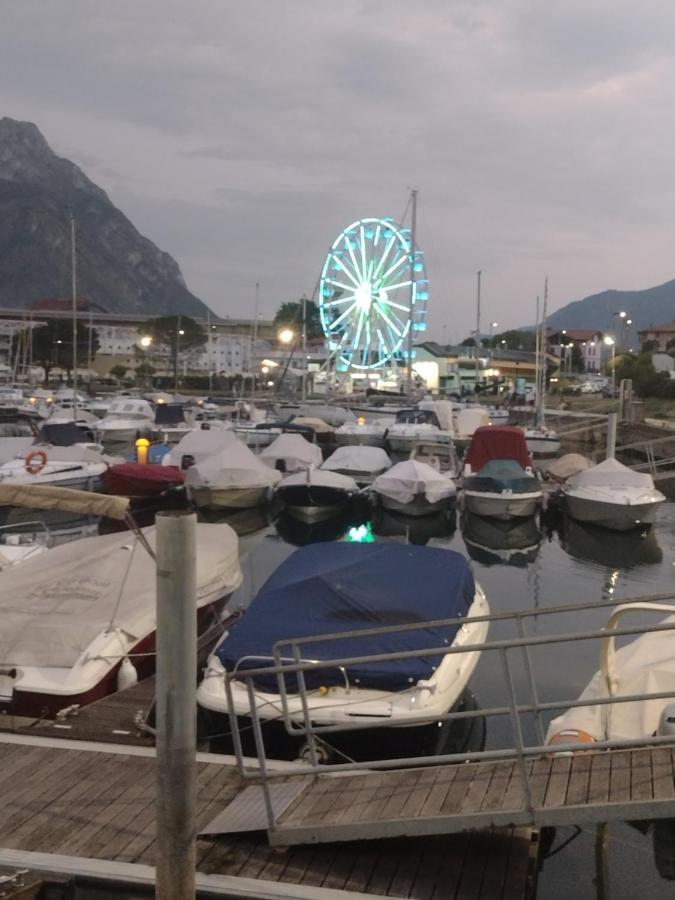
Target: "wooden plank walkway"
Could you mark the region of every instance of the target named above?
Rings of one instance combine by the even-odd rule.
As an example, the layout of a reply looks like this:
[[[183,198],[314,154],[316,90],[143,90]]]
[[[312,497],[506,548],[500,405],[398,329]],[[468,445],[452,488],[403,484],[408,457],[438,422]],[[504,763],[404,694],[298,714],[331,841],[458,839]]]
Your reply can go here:
[[[663,745],[653,747],[580,753],[576,755],[543,757],[527,761],[533,809],[526,809],[519,764],[511,760],[348,775],[323,775],[314,779],[280,817],[270,833],[270,842],[276,846],[451,833],[473,828],[519,825],[548,826],[633,819],[675,818],[675,746]]]
[[[333,891],[431,900],[435,898],[521,898],[530,896],[536,873],[536,848],[531,829],[506,827],[464,835],[448,835],[402,840],[353,841],[315,847],[293,847],[283,851],[270,846],[265,832],[199,838],[197,846],[197,868],[200,873],[256,880],[261,885],[261,896],[286,896],[280,885],[299,885],[297,896],[330,897]],[[54,871],[68,870],[67,860],[77,859],[90,866],[93,860],[143,867],[155,865],[155,827],[154,820],[155,760],[153,750],[141,747],[98,749],[96,745],[20,735],[0,736],[0,858],[14,852],[44,855],[55,862]],[[243,785],[236,769],[206,754],[198,762],[198,828],[203,828],[232,800]],[[420,802],[420,793],[406,808]],[[278,895],[269,885],[280,884]]]

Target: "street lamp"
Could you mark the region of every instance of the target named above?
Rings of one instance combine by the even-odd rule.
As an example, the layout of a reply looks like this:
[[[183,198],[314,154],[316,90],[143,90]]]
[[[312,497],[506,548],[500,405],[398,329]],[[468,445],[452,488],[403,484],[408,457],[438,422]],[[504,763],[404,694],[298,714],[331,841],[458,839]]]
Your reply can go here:
[[[498,327],[499,323],[495,322],[491,322],[490,325],[489,339],[491,348],[492,344],[493,329]]]
[[[152,341],[152,336],[142,336],[139,342],[142,348],[147,349],[151,345]]]
[[[611,347],[611,374],[612,378],[611,382],[612,394],[612,398],[614,398],[615,390],[615,369],[614,365],[615,359],[615,340],[609,336],[605,336],[603,341],[606,346]]]
[[[295,334],[293,330],[289,328],[284,328],[278,332],[278,338],[281,343],[287,345],[291,343],[295,338]]]

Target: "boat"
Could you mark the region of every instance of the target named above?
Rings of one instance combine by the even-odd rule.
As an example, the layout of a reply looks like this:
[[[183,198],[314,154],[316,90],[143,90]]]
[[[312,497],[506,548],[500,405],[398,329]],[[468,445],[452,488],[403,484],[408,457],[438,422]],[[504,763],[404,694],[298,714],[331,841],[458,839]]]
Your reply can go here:
[[[16,565],[0,572],[0,708],[5,714],[53,719],[61,709],[88,704],[117,690],[119,672],[124,679],[132,666],[136,677],[145,677],[154,671],[156,612],[156,563],[131,532],[87,538],[47,550],[30,560],[30,565]],[[225,602],[242,579],[238,559],[238,538],[226,524],[197,524],[197,610],[202,660],[215,641],[215,627]],[[144,539],[152,549],[155,544],[155,526],[141,530]]]
[[[655,520],[659,507],[665,500],[665,496],[655,488],[652,476],[648,473],[635,472],[612,457],[568,478],[562,487],[565,508],[569,516],[582,522],[598,525],[614,531],[626,531],[652,524]]]
[[[87,447],[76,444],[71,446],[56,446],[49,444],[34,444],[25,451],[21,450],[16,457],[0,465],[0,483],[8,483],[24,485],[48,485],[78,489],[84,491],[95,491],[101,489],[103,473],[108,469],[108,462],[101,454]]]
[[[295,427],[301,427],[304,429],[311,429],[315,442],[322,446],[333,443],[334,440],[335,428],[327,423],[321,418],[312,416],[295,416],[289,424]]]
[[[115,400],[110,405],[104,418],[99,421],[96,426],[96,436],[99,441],[106,446],[126,446],[131,444],[140,436],[155,440],[160,434],[155,423],[155,414],[153,408],[149,402],[142,399],[128,397]]]
[[[185,482],[189,496],[196,506],[213,509],[237,509],[254,507],[263,504],[271,497],[273,488],[281,478],[281,473],[264,464],[251,450],[240,442],[232,431],[220,431],[220,446],[216,451],[194,461],[187,469]]]
[[[373,422],[367,422],[361,417],[355,422],[348,422],[336,428],[335,433],[335,439],[338,446],[368,446],[384,448],[386,443],[386,433],[389,424],[385,421],[377,420]]]
[[[259,459],[272,468],[284,473],[293,473],[320,466],[323,460],[323,455],[319,447],[315,444],[311,443],[299,434],[289,433],[282,433],[260,452]]]
[[[452,507],[456,500],[457,492],[455,484],[450,477],[427,464],[414,459],[409,459],[395,465],[386,472],[376,478],[372,486],[372,491],[382,508],[410,516],[425,516],[444,511]]]
[[[478,428],[488,426],[490,423],[488,410],[481,406],[461,408],[457,413],[455,421],[455,445],[460,450],[466,449],[471,442],[473,435]]]
[[[488,426],[479,428],[475,431],[465,458],[462,498],[465,510],[476,515],[504,519],[518,517],[527,518],[535,514],[542,502],[543,495],[539,480],[532,474],[529,454],[522,429],[512,426]]]
[[[219,424],[214,427],[214,423],[203,422],[186,433],[177,444],[170,448],[169,452],[162,455],[161,464],[167,466],[177,466],[184,469],[193,464],[226,447],[231,446],[233,432],[230,426],[226,423]]]
[[[360,492],[355,480],[347,476],[320,469],[308,469],[285,477],[275,487],[275,496],[282,504],[288,515],[308,523],[317,522],[333,517],[344,511],[352,499]]]
[[[540,548],[542,535],[535,516],[505,520],[475,515],[465,511],[461,523],[462,535],[470,558],[484,565],[503,564],[513,566],[522,567],[534,561]]]
[[[193,424],[187,421],[185,415],[185,407],[183,403],[171,402],[159,402],[155,408],[155,431],[159,433],[163,442],[168,443],[177,443],[188,433],[192,430]]]
[[[508,409],[503,406],[488,406],[488,414],[490,425],[505,425],[509,423],[510,414]]]
[[[321,464],[321,469],[325,471],[336,472],[354,479],[360,485],[371,484],[375,478],[390,468],[392,463],[388,455],[382,448],[369,445],[350,445],[348,446],[340,446]]]
[[[183,487],[186,472],[177,466],[149,464],[141,464],[133,462],[126,462],[121,464],[110,466],[103,475],[103,486],[106,493],[117,496],[138,497],[157,497],[172,489]]]
[[[380,737],[386,742],[385,756],[394,756],[398,745],[423,734],[427,748],[438,744],[440,718],[458,706],[480,656],[480,649],[445,655],[417,656],[374,663],[322,666],[322,660],[422,651],[444,646],[456,648],[485,642],[489,623],[471,620],[489,614],[488,603],[465,558],[451,550],[387,543],[338,543],[313,544],[290,552],[266,579],[257,565],[251,564],[252,577],[249,596],[240,593],[231,599],[248,609],[210,654],[197,697],[207,732],[231,732],[225,677],[229,682],[232,712],[245,729],[252,713],[244,670],[273,664],[274,654],[291,655],[283,645],[288,639],[322,637],[302,646],[303,657],[315,664],[303,674],[307,694],[300,696],[295,675],[284,676],[288,720],[297,727],[302,723],[304,702],[315,726],[349,724],[359,730],[331,734],[329,743],[356,758]],[[254,675],[255,708],[270,746],[287,746],[291,757],[302,753],[302,737],[289,738],[284,723],[277,675]],[[371,727],[387,723],[384,733]],[[455,620],[445,624],[428,624],[443,619]],[[396,632],[394,625],[409,626]]]
[[[452,442],[452,435],[450,431],[441,429],[440,423],[435,411],[431,409],[420,409],[412,408],[400,410],[397,414],[395,421],[389,428],[386,434],[386,439],[391,450],[408,454],[417,444],[422,443],[428,446],[435,445],[446,448]]]
[[[576,453],[568,453],[552,461],[545,466],[544,477],[561,484],[574,475],[591,467],[593,464],[588,458]]]

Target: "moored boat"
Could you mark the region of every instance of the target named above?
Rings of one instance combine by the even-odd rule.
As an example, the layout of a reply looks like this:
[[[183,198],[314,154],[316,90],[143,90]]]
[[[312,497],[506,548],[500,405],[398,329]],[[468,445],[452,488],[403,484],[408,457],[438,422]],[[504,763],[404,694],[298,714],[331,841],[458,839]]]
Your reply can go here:
[[[275,489],[275,496],[280,500],[288,514],[305,522],[318,522],[337,515],[342,512],[354,497],[360,492],[355,480],[344,475],[320,469],[309,469],[288,476],[279,482]]]
[[[364,445],[340,446],[322,463],[321,469],[326,471],[335,472],[352,478],[360,485],[369,484],[378,476],[389,469],[392,464],[388,454],[380,447]]]
[[[456,500],[457,492],[455,484],[450,477],[427,464],[414,459],[410,459],[397,464],[374,480],[372,488],[373,493],[383,508],[411,516],[424,516],[444,511],[452,507]]]

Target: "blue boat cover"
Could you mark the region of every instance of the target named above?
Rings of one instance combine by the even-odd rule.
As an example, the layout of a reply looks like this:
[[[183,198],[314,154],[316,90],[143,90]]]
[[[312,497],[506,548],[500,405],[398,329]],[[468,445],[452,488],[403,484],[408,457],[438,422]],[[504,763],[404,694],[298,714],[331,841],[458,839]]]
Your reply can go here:
[[[443,549],[395,544],[338,543],[309,545],[296,551],[275,570],[256,596],[246,614],[216,649],[217,656],[229,672],[243,656],[271,657],[273,644],[282,639],[345,632],[419,622],[421,628],[400,633],[358,636],[302,645],[302,659],[317,660],[438,647],[452,643],[459,626],[424,627],[425,621],[466,616],[475,596],[475,584],[468,561],[460,554]],[[351,685],[389,691],[402,691],[421,679],[429,678],[443,657],[439,656],[362,664],[346,667]],[[339,670],[324,668],[304,673],[308,689],[345,683]],[[278,688],[277,676],[258,676],[255,680],[258,689],[276,693]],[[238,670],[265,666],[261,659],[242,662]],[[285,681],[288,692],[297,691],[296,677],[290,672]]]
[[[527,493],[541,489],[536,477],[527,474],[523,468],[514,460],[506,459],[503,460],[493,460],[484,465],[475,475],[467,477],[464,481],[464,488],[472,491],[499,492],[507,490],[517,493]]]

